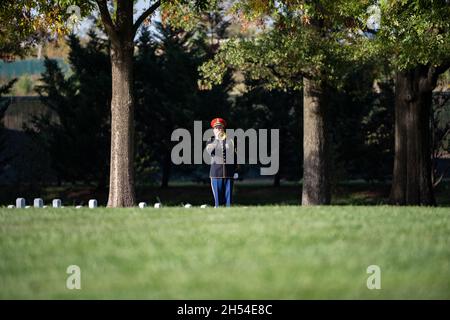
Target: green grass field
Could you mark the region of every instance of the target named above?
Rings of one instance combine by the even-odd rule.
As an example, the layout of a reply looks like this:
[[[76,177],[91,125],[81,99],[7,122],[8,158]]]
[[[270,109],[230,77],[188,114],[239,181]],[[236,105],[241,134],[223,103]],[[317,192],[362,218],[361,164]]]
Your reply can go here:
[[[59,198],[66,206],[87,205],[89,199],[97,199],[100,204],[106,204],[108,199],[108,190],[96,190],[93,186],[81,185],[49,186],[45,187],[21,185],[22,186],[0,186],[0,205],[14,204],[17,197],[26,197],[29,202],[34,198],[43,198],[45,203],[51,203],[52,199]],[[285,182],[279,187],[272,186],[272,180],[264,181],[241,181],[234,184],[233,199],[234,204],[250,206],[259,205],[301,205],[301,184],[294,182]],[[160,200],[166,205],[176,206],[188,202],[192,204],[199,205],[206,203],[213,204],[213,197],[210,184],[173,182],[170,187],[164,188],[149,185],[136,187],[136,201],[156,202]],[[333,185],[331,205],[381,205],[389,203],[390,183],[386,182],[369,183],[362,181],[348,181]],[[438,206],[450,207],[450,180],[445,180],[434,190]]]
[[[391,207],[385,206],[337,206],[304,208],[296,206],[248,206],[229,209],[166,208],[128,209],[12,209],[0,208],[0,299],[30,298],[97,299],[109,298],[128,299],[382,299],[450,299],[450,210],[446,208]],[[81,290],[66,289],[66,267],[77,264],[81,269]],[[369,290],[365,284],[370,275],[365,272],[369,265],[378,265],[381,269],[381,290]]]

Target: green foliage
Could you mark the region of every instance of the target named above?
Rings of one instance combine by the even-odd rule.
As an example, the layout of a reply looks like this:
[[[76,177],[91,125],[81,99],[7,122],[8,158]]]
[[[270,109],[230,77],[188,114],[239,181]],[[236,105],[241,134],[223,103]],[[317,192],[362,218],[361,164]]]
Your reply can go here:
[[[301,176],[300,172],[302,161],[301,157],[302,153],[302,144],[297,143],[302,134],[302,105],[303,97],[300,92],[292,90],[266,90],[260,81],[246,81],[246,92],[241,96],[237,97],[232,109],[231,117],[238,128],[268,129],[273,128],[279,130],[280,137],[279,144],[279,154],[280,166],[278,174],[274,178],[276,184],[278,179],[294,180],[299,181]],[[240,171],[243,172],[251,166],[242,165]]]
[[[380,6],[382,19],[380,28],[376,34],[375,41],[378,50],[381,54],[389,57],[392,66],[399,70],[403,70],[411,68],[417,65],[430,65],[435,66],[450,60],[450,3],[445,0],[424,1],[422,0],[413,0],[409,1],[382,1]]]
[[[189,44],[192,40],[192,34],[167,25],[157,24],[157,33],[151,35],[148,30],[144,28],[138,41],[139,51],[135,61],[136,99],[136,129],[137,133],[138,165],[137,171],[143,173],[156,162],[160,167],[169,171],[171,164],[170,155],[172,144],[170,140],[172,131],[179,127],[184,127],[194,119],[195,93],[197,89],[196,76],[196,65],[194,52],[188,52]],[[144,181],[148,179],[148,175],[144,175]]]
[[[383,181],[392,173],[394,141],[394,85],[392,80],[386,80],[376,79],[380,73],[375,65],[369,64],[355,70],[345,81],[341,89],[327,88],[327,97],[329,105],[331,123],[330,128],[332,138],[334,171],[333,176],[334,181],[353,179],[364,179],[368,181]],[[378,89],[372,88],[375,82]]]
[[[316,77],[341,84],[340,80],[347,75],[355,64],[364,63],[373,59],[387,59],[396,69],[406,69],[419,64],[437,65],[449,60],[450,44],[450,5],[446,0],[429,1],[382,1],[380,6],[381,16],[381,25],[379,30],[369,30],[365,24],[368,17],[367,10],[372,1],[276,1],[242,0],[233,2],[234,13],[244,20],[252,21],[260,19],[260,32],[250,39],[235,38],[224,44],[215,59],[205,64],[200,68],[207,86],[219,83],[225,67],[230,65],[247,73],[251,79],[265,79],[267,88],[297,88],[301,86],[298,76]]]
[[[24,75],[19,78],[16,84],[14,92],[15,95],[29,95],[33,92],[34,82],[29,75]]]
[[[169,23],[172,27],[189,31],[196,29],[201,22],[203,14],[216,11],[220,7],[219,4],[220,0],[163,0],[161,3],[161,16],[163,24]]]
[[[93,31],[89,33],[90,39],[86,46],[81,46],[79,40],[74,36],[70,36],[68,41],[71,49],[69,59],[73,74],[66,79],[56,61],[48,59],[45,60],[46,69],[41,78],[42,84],[36,88],[43,102],[52,112],[34,118],[31,125],[27,126],[27,130],[44,148],[50,155],[52,167],[56,173],[59,181],[76,181],[95,182],[101,187],[105,186],[108,172],[110,131],[109,126],[109,103],[111,92],[111,84],[109,58],[106,41],[100,40]]]
[[[17,81],[17,79],[13,79],[4,85],[0,86],[0,120],[3,117],[9,105],[10,104],[8,99],[3,98],[2,96],[10,92],[10,91],[14,85]],[[4,123],[2,122],[0,122],[0,125]]]
[[[170,155],[174,142],[170,141],[172,132],[177,128],[192,129],[194,120],[208,120],[219,115],[226,117],[228,113],[229,105],[227,93],[230,89],[227,82],[211,91],[201,91],[197,85],[198,73],[197,68],[206,59],[214,54],[214,40],[212,46],[209,37],[221,36],[214,32],[208,36],[205,31],[205,24],[201,24],[194,30],[188,31],[169,24],[156,23],[156,32],[150,33],[146,27],[142,30],[138,43],[139,50],[135,62],[136,115],[137,157],[137,171],[141,173],[142,181],[148,181],[154,171],[147,168],[159,168],[162,175],[162,185],[166,186],[172,167]],[[222,30],[223,24],[216,20],[217,31]],[[194,167],[184,166],[181,170],[194,170]],[[214,18],[213,14],[209,18]]]
[[[250,18],[254,19],[268,13],[267,21],[262,21],[260,31],[250,38],[242,38],[236,37],[223,44],[219,53],[214,59],[202,65],[201,72],[206,86],[210,87],[214,84],[220,83],[225,68],[230,66],[244,72],[250,80],[264,80],[267,89],[283,89],[290,88],[295,90],[301,88],[303,77],[341,84],[342,78],[346,76],[361,57],[367,54],[365,35],[357,30],[363,29],[363,24],[354,14],[362,10],[364,2],[345,0],[333,2],[328,1],[322,2],[300,2],[281,1],[278,6],[268,1],[268,6],[264,6],[262,1],[235,1],[235,12],[242,13],[246,20],[250,11]],[[254,8],[255,3],[263,6]]]
[[[69,32],[67,22],[70,15],[67,10],[70,5],[77,5],[80,9],[80,14],[83,16],[88,14],[94,7],[94,1],[76,0],[3,0],[0,5],[0,21],[2,21],[0,28],[0,59],[12,60],[17,56],[22,57],[28,53],[31,46],[35,44],[40,40],[56,35],[62,35]]]
[[[156,23],[156,31],[151,33],[144,27],[136,44],[138,48],[135,58],[134,72],[136,143],[137,148],[136,169],[139,183],[146,183],[158,172],[168,179],[171,169],[170,153],[173,143],[170,139],[173,130],[180,127],[190,128],[194,120],[208,120],[220,114],[226,117],[229,110],[229,105],[227,92],[231,87],[225,83],[210,91],[201,91],[198,87],[198,66],[206,59],[214,54],[215,44],[226,28],[226,24],[219,21],[217,15],[203,16],[203,23],[197,29],[188,31],[166,24]],[[51,60],[46,60],[46,70],[42,78],[43,85],[37,87],[42,100],[56,115],[57,121],[49,114],[36,118],[28,129],[50,154],[54,170],[61,181],[94,181],[104,186],[108,171],[109,155],[109,110],[111,95],[111,74],[108,50],[108,43],[100,39],[91,31],[89,40],[83,47],[75,36],[69,36],[71,75],[66,79],[58,64]],[[87,155],[93,158],[88,164],[85,160]],[[211,25],[215,25],[213,33],[209,32]],[[214,23],[206,20],[215,19]]]
[[[2,96],[6,94],[10,91],[17,79],[13,79],[6,84],[0,87],[0,174],[2,173],[6,165],[12,160],[11,156],[6,157],[4,151],[6,143],[5,130],[3,120],[5,114],[10,104],[10,101]]]

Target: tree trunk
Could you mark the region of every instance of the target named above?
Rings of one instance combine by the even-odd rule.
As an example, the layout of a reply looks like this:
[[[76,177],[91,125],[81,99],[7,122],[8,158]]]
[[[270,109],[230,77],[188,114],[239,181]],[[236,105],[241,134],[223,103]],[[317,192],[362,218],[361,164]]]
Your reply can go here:
[[[96,0],[105,31],[111,43],[112,87],[111,114],[111,150],[110,173],[110,182],[108,202],[107,207],[126,207],[135,205],[134,176],[134,120],[133,71],[134,38],[137,31],[143,22],[160,7],[161,0],[154,1],[133,23],[134,9],[134,0],[126,0],[114,1],[115,16],[113,21],[110,13],[107,0]]]
[[[110,174],[110,182],[108,203],[107,207],[127,207],[135,205],[134,178],[134,105],[132,88],[133,84],[133,43],[132,39],[117,45],[112,45],[111,52],[112,74],[111,127],[111,151]]]
[[[303,150],[304,154],[303,167],[303,178],[302,205],[316,205],[329,204],[331,199],[329,175],[329,145],[327,111],[326,103],[321,85],[318,81],[304,78],[304,102],[303,125],[304,134],[303,139]]]
[[[435,85],[430,76],[430,68],[426,66],[419,66],[413,69],[397,73],[395,88],[395,152],[393,178],[390,199],[391,204],[404,205],[435,205],[435,201],[432,184],[430,133],[430,120],[432,101],[432,91]]]
[[[406,154],[407,137],[406,124],[408,103],[404,98],[406,90],[407,82],[405,77],[397,73],[395,87],[395,148],[393,176],[391,189],[390,200],[391,204],[404,205],[406,201],[406,186],[407,182]]]

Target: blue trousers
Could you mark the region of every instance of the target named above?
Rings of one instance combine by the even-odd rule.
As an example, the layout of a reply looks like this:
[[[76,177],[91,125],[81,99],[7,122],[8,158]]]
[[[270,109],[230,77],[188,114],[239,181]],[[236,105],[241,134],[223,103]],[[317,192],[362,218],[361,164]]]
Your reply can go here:
[[[232,199],[233,179],[231,178],[211,178],[211,185],[215,203],[215,207],[218,207],[222,205],[226,205],[227,207],[231,206]]]

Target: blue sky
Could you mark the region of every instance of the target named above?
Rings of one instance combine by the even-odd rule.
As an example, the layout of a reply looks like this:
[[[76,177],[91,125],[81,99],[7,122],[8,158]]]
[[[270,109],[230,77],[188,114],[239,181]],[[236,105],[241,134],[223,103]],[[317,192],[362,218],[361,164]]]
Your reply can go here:
[[[136,12],[134,17],[135,21],[141,13],[145,10],[154,2],[156,2],[153,0],[138,0],[135,6],[135,10]],[[85,35],[87,31],[91,25],[91,21],[87,18],[84,18],[81,23],[76,33],[79,35]],[[93,13],[97,16],[98,12],[99,11],[97,11]]]

